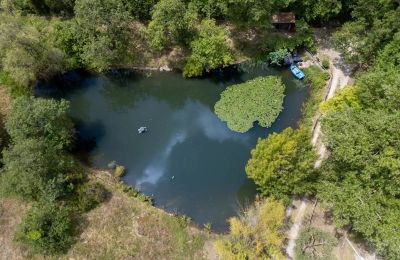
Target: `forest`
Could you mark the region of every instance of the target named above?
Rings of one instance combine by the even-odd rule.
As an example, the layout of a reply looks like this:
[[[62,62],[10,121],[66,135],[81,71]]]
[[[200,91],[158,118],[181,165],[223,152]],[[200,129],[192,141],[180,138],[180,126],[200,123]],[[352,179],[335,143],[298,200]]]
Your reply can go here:
[[[114,68],[159,67],[166,65],[181,72],[184,78],[200,77],[217,69],[246,60],[266,61],[279,66],[280,55],[296,49],[305,49],[314,52],[318,46],[313,37],[313,28],[326,27],[334,28],[332,43],[347,63],[354,65],[354,83],[337,92],[333,98],[321,103],[321,94],[330,76],[313,67],[305,70],[307,83],[311,88],[311,94],[303,108],[303,118],[295,129],[289,128],[257,141],[245,169],[247,176],[256,184],[260,199],[251,210],[258,222],[254,224],[249,214],[229,219],[230,231],[215,242],[215,248],[222,259],[284,259],[284,209],[294,197],[310,196],[322,202],[325,208],[331,210],[334,223],[337,228],[344,228],[364,241],[385,259],[400,259],[400,253],[400,29],[400,2],[393,0],[220,0],[0,0],[0,87],[7,89],[14,100],[6,116],[1,114],[0,145],[1,152],[0,196],[17,198],[32,205],[15,232],[14,240],[40,255],[57,255],[66,253],[76,241],[77,223],[82,215],[95,208],[110,197],[110,191],[105,185],[90,178],[87,167],[77,159],[74,124],[68,114],[69,105],[67,101],[32,97],[37,82],[51,79],[72,70],[82,69],[93,72],[103,72]],[[282,110],[283,88],[281,80],[270,77],[245,82],[224,92],[215,106],[215,112],[233,131],[246,132],[256,120],[268,128]],[[313,167],[318,156],[311,144],[312,119],[317,112],[321,115],[323,141],[330,155],[317,170]],[[289,36],[277,33],[270,20],[274,13],[293,11],[296,16],[296,31]],[[152,199],[124,185],[124,192],[150,205]],[[233,34],[250,30],[259,41],[237,39]],[[123,168],[117,167],[116,175],[123,175]],[[276,102],[261,102],[273,96]],[[334,238],[328,237],[327,244],[333,245]],[[259,114],[260,109],[268,110],[269,114]],[[309,234],[317,236],[318,231],[308,230]],[[298,252],[299,259],[310,259]],[[237,99],[242,106],[235,107]]]

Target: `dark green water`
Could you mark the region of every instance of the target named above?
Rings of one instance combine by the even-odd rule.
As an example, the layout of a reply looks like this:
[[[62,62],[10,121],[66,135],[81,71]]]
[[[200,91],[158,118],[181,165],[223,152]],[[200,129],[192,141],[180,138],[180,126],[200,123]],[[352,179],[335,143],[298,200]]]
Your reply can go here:
[[[226,219],[236,214],[239,205],[253,201],[256,186],[246,178],[244,167],[250,156],[250,151],[255,145],[258,137],[265,137],[273,131],[280,131],[289,126],[294,127],[301,116],[301,106],[308,93],[303,83],[291,77],[289,70],[279,71],[257,67],[244,70],[231,68],[224,71],[222,75],[190,80],[184,79],[179,74],[168,72],[134,73],[121,73],[110,75],[100,75],[78,76],[78,81],[73,84],[75,87],[64,92],[61,96],[71,102],[71,113],[76,122],[79,136],[83,139],[93,139],[96,145],[90,152],[94,166],[104,168],[113,160],[126,167],[127,173],[123,181],[154,197],[156,205],[171,212],[189,215],[197,224],[211,223],[214,229],[218,231],[226,230]],[[284,109],[273,126],[267,129],[256,126],[244,135],[230,131],[225,124],[219,120],[213,112],[213,107],[220,94],[227,86],[263,75],[281,75],[286,85],[286,96],[284,100]],[[136,129],[145,125],[149,131],[145,134],[139,135]]]

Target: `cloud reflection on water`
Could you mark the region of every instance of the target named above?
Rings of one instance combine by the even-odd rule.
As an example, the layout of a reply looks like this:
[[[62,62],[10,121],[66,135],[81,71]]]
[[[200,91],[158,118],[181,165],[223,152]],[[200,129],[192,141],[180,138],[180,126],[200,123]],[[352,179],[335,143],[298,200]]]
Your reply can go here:
[[[176,145],[182,143],[194,132],[199,131],[208,138],[219,142],[223,142],[229,140],[234,140],[246,144],[250,137],[249,135],[234,132],[228,129],[225,123],[219,120],[209,107],[205,106],[198,102],[187,101],[184,107],[180,110],[173,113],[171,123],[175,126],[173,129],[173,133],[166,144],[164,148],[160,150],[159,154],[155,156],[151,162],[143,171],[143,176],[136,181],[136,187],[140,189],[144,183],[155,185],[165,173],[169,157]]]

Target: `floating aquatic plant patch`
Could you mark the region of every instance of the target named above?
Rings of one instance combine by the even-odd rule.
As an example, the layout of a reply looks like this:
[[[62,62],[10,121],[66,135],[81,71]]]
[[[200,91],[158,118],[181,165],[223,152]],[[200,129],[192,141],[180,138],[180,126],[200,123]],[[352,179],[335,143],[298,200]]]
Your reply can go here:
[[[222,92],[220,100],[216,103],[214,108],[217,115],[221,120],[227,122],[228,127],[234,131],[243,133],[252,128],[256,120],[261,127],[269,127],[276,119],[283,108],[284,89],[285,89],[283,82],[279,77],[273,76],[269,76],[267,77],[261,77],[239,84],[231,86]]]

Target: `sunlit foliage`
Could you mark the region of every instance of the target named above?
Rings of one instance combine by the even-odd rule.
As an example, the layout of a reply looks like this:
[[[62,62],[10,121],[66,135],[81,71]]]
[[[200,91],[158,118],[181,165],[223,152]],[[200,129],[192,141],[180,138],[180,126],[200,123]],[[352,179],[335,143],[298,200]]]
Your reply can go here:
[[[218,254],[222,259],[232,260],[257,259],[285,259],[282,250],[284,239],[283,223],[285,215],[285,208],[282,202],[270,199],[267,199],[262,203],[257,202],[254,206],[250,208],[240,217],[234,217],[229,220],[230,230],[229,234],[219,239],[214,243]]]

